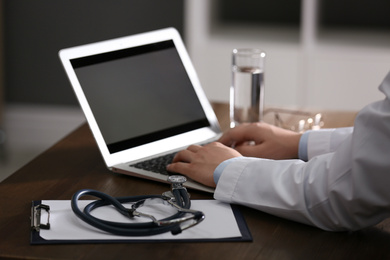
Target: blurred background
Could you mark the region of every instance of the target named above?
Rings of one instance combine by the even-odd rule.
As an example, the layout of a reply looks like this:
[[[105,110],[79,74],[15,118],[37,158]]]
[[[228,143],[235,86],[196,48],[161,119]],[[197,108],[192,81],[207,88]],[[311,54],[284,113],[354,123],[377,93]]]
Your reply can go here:
[[[182,35],[203,87],[210,101],[228,103],[229,96],[231,53],[232,49],[246,47],[263,49],[267,54],[265,77],[265,105],[284,108],[342,111],[358,111],[368,103],[384,97],[376,88],[390,69],[390,1],[384,0],[206,0],[114,0],[110,1],[76,0],[59,1],[45,0],[0,0],[0,181],[25,164],[83,123],[85,120],[58,58],[58,51],[63,48],[174,26]]]

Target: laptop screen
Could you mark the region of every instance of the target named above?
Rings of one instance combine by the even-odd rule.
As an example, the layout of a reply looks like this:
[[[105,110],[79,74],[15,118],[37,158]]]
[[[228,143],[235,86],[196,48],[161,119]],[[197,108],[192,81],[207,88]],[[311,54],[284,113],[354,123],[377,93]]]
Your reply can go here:
[[[110,153],[113,153],[203,127],[210,125],[208,121],[172,40],[161,42],[70,60],[106,143]]]

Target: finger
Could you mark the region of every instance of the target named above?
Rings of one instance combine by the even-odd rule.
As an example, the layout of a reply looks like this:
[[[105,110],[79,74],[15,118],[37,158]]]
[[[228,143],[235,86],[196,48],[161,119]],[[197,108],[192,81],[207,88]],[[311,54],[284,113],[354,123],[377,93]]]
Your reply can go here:
[[[216,147],[221,146],[226,146],[217,141],[215,141],[210,143],[205,144],[202,148],[209,147],[214,147],[212,146]]]
[[[191,162],[191,160],[193,152],[189,150],[183,150],[179,152],[174,156],[174,157],[172,161],[173,163],[182,161],[183,162]]]
[[[225,145],[230,147],[237,144],[245,142],[252,139],[251,133],[249,130],[251,125],[249,124],[242,124],[244,125],[239,125],[238,127],[228,130],[218,141]]]
[[[175,162],[177,163],[172,163],[168,165],[166,167],[168,171],[178,173],[183,174],[187,176],[188,176],[189,169],[189,165],[188,163],[180,162]]]
[[[265,142],[258,144],[245,144],[237,147],[234,149],[244,156],[251,157],[263,158],[268,159],[276,159],[276,157],[274,157],[274,150],[272,144]],[[281,154],[280,149],[278,153],[279,154]],[[283,158],[278,158],[281,159]]]
[[[187,147],[187,151],[188,150],[192,152],[196,152],[203,147],[199,146],[200,145],[189,145],[191,146]]]
[[[219,142],[227,146],[232,147],[236,142],[235,140],[237,139],[236,135],[236,131],[238,131],[234,129],[230,129],[221,136],[218,141]]]
[[[244,156],[251,157],[258,157],[259,153],[261,154],[261,150],[259,149],[260,147],[255,145],[251,145],[245,144],[246,145],[242,145],[235,147],[236,152],[237,151]]]

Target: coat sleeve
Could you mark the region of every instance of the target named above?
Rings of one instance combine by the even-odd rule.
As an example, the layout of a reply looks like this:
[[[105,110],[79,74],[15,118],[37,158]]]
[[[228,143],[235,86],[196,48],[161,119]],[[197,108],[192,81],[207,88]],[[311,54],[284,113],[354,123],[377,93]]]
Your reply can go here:
[[[316,156],[336,151],[340,144],[347,139],[349,135],[351,135],[353,131],[353,127],[345,127],[347,128],[325,129],[308,131],[308,138],[307,149],[308,159],[314,158]]]
[[[234,160],[225,167],[217,185],[214,196],[217,200],[245,205],[274,215],[318,227],[325,230],[339,231],[346,230],[355,230],[374,225],[390,216],[390,76],[389,72],[379,89],[386,95],[385,100],[369,105],[359,113],[356,119],[354,128],[328,131],[323,131],[324,136],[323,140],[320,131],[309,137],[308,144],[309,161],[305,162],[298,160],[268,160],[256,158],[241,158]]]

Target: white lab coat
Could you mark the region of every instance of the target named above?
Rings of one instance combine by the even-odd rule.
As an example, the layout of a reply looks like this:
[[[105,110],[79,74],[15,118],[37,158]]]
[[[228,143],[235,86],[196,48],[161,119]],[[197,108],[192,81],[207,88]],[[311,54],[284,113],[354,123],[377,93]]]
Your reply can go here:
[[[255,158],[241,158],[233,160],[225,167],[219,180],[214,195],[215,199],[230,203],[242,204],[277,216],[318,227],[325,230],[339,231],[346,230],[355,230],[374,225],[390,216],[390,72],[379,88],[386,96],[384,100],[369,105],[358,114],[353,128],[327,129],[310,132],[308,139],[308,161],[296,160],[270,160]]]

